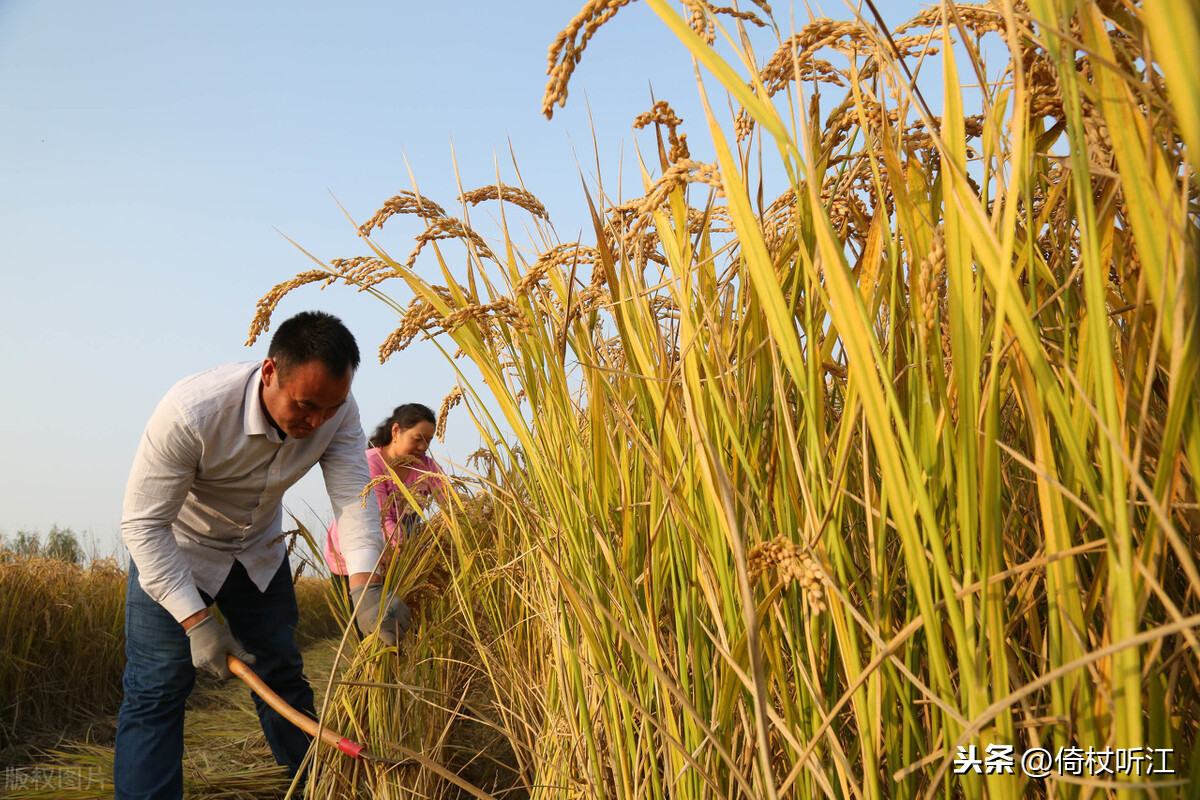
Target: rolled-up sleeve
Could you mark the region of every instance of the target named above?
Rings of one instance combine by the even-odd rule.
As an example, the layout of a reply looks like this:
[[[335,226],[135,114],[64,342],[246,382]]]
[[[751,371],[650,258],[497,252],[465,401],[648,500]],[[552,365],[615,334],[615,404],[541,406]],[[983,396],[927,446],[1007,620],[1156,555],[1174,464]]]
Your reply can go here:
[[[383,539],[379,521],[379,509],[373,500],[365,501],[359,496],[371,479],[365,452],[368,445],[362,429],[357,405],[352,396],[347,399],[346,408],[339,427],[320,460],[326,488],[337,522],[339,548],[349,574],[374,571],[382,551]]]
[[[132,559],[138,568],[140,584],[149,596],[164,607],[178,622],[205,608],[190,569],[174,538],[172,527],[194,482],[201,453],[201,443],[193,430],[181,419],[175,404],[169,396],[161,402],[148,423],[141,440],[126,487],[121,526],[123,539]]]

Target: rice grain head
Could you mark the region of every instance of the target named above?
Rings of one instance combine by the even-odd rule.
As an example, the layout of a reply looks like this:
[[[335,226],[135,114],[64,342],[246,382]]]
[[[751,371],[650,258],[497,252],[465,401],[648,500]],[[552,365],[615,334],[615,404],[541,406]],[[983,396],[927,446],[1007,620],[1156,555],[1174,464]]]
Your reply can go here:
[[[560,107],[565,106],[569,81],[590,39],[602,25],[613,17],[619,9],[629,4],[633,0],[589,0],[563,31],[559,33],[549,50],[547,75],[548,79],[543,98],[542,112],[548,120],[552,118],[555,104]]]
[[[461,403],[464,395],[463,389],[460,385],[456,385],[446,396],[443,400],[438,415],[438,419],[435,433],[439,441],[444,443],[447,420],[448,414],[451,409]]]
[[[463,193],[459,198],[460,202],[474,206],[489,200],[498,200],[516,205],[524,209],[536,217],[549,221],[549,216],[543,204],[531,193],[523,188],[510,186],[502,183],[483,187]]]
[[[250,346],[254,344],[259,336],[269,330],[270,318],[278,304],[286,294],[299,287],[319,281],[324,281],[321,289],[335,281],[338,276],[322,269],[315,269],[298,274],[293,278],[276,285],[258,301],[255,315],[251,323],[248,339],[244,346]]]

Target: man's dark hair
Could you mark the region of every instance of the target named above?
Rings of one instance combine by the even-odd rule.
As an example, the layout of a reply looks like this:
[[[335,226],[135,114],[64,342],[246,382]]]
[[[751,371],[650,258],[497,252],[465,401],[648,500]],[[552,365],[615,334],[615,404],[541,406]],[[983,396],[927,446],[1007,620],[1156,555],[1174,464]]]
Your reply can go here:
[[[360,362],[360,353],[354,337],[338,317],[325,312],[315,311],[304,311],[284,321],[273,335],[267,355],[274,359],[281,376],[293,367],[314,361],[320,361],[331,375],[341,377],[349,369],[356,370]]]
[[[399,425],[401,431],[405,431],[421,422],[428,422],[436,425],[437,418],[434,412],[425,405],[417,403],[410,403],[396,407],[390,416],[380,424],[369,440],[369,444],[373,447],[382,447],[392,443],[392,425]]]

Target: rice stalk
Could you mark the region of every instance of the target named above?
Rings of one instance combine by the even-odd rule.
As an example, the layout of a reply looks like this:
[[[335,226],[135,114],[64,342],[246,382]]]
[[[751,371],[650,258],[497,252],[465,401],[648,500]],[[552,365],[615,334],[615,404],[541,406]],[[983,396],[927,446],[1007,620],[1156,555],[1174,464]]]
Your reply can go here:
[[[1177,57],[1159,49],[1195,33],[1193,14],[1171,32],[1162,6],[1040,0],[932,7],[892,32],[866,20],[811,19],[789,38],[731,8],[646,1],[706,72],[700,87],[713,153],[697,155],[667,103],[634,121],[656,131],[657,166],[643,165],[643,195],[624,202],[589,196],[593,229],[586,241],[558,243],[547,225],[529,257],[502,219],[501,248],[484,252],[467,225],[442,232],[467,244],[465,284],[434,238],[419,252],[441,271],[436,285],[368,237],[365,243],[413,298],[380,355],[391,356],[422,337],[474,363],[484,382],[459,386],[483,442],[474,494],[445,513],[441,557],[454,563],[440,609],[455,618],[460,667],[487,687],[487,718],[509,743],[515,771],[507,789],[527,797],[968,797],[1177,795],[1198,776],[1197,498],[1197,184],[1190,156],[1195,101]],[[1014,769],[956,772],[969,753],[1142,748],[1169,758],[1174,774],[1034,780]],[[624,3],[588,3],[552,47],[544,113],[561,103],[584,46]],[[417,695],[407,687],[346,717],[381,726]],[[935,110],[912,79],[915,69],[940,75],[942,106]],[[787,184],[771,204],[751,195],[768,175]],[[733,100],[729,120],[716,113],[720,91]],[[412,652],[442,652],[434,639],[418,639]],[[452,698],[447,676],[421,673]],[[436,758],[444,739],[426,738],[423,751]]]

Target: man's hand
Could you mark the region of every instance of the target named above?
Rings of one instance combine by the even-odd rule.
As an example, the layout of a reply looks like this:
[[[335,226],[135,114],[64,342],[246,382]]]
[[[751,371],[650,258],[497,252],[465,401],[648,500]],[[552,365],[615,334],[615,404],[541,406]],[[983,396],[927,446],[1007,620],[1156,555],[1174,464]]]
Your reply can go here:
[[[385,600],[382,583],[367,583],[350,588],[350,595],[354,609],[356,625],[363,634],[367,635],[378,630],[378,635],[386,645],[395,646],[410,628],[410,610],[406,604],[395,595]]]
[[[223,680],[232,677],[227,665],[227,655],[231,654],[248,664],[255,664],[255,657],[243,648],[232,635],[228,629],[211,616],[207,616],[187,629],[191,651],[193,665],[198,669],[202,668],[207,669]]]

